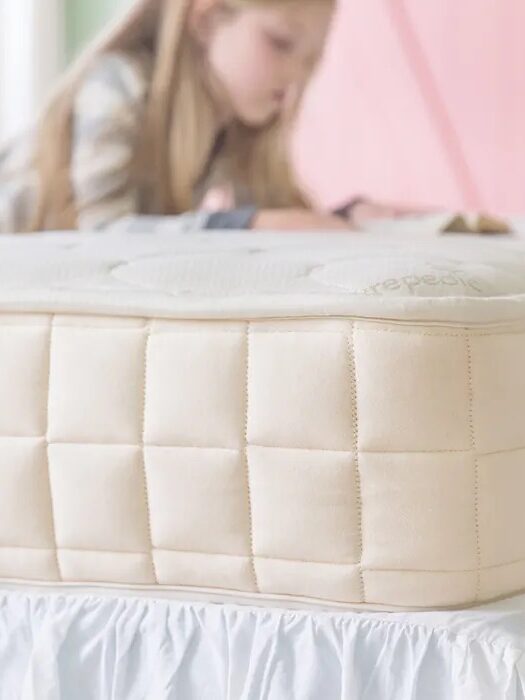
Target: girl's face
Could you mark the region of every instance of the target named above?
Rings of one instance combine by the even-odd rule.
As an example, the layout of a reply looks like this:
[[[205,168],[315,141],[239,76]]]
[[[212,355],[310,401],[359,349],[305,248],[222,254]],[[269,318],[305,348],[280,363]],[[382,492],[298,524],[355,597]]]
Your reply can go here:
[[[214,23],[204,43],[207,60],[212,79],[218,86],[229,109],[239,120],[250,126],[263,126],[291,105],[310,76],[322,52],[331,20],[332,4],[324,0],[297,0],[288,3],[258,4],[249,5]]]

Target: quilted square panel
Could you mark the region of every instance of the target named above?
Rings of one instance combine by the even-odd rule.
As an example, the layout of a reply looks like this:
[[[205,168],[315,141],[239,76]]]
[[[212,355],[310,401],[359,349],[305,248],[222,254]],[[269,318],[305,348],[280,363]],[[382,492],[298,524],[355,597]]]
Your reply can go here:
[[[146,387],[145,441],[150,444],[169,446],[237,448],[243,443],[244,437],[246,382],[247,341],[244,325],[223,332],[213,324],[204,324],[198,329],[175,323],[170,326],[165,323],[158,329],[154,329],[148,341]]]
[[[361,453],[360,467],[363,508],[363,565],[369,569],[448,571],[474,569],[477,565],[476,500],[474,457],[468,453]]]
[[[511,563],[484,568],[480,571],[478,585],[478,598],[482,600],[490,600],[503,596],[502,591],[519,591],[523,589],[523,581],[525,577],[525,557]]]
[[[91,326],[87,320],[85,327],[55,325],[52,331],[48,428],[49,439],[53,442],[76,443],[112,443],[137,444],[141,441],[144,403],[144,385],[146,330],[142,328]]]
[[[524,505],[525,483],[525,449],[514,451],[478,456],[478,511],[481,548],[481,564],[485,567],[503,566],[525,561],[525,509]]]
[[[253,444],[274,447],[294,447],[303,449],[352,450],[354,443],[354,369],[348,335],[342,332],[288,331],[284,326],[278,331],[267,331],[263,325],[259,331],[255,328],[250,335],[250,344],[248,375],[249,379],[249,408],[248,439]]]
[[[95,583],[106,583],[110,581],[115,584],[121,584],[129,586],[155,584],[157,580],[150,553],[118,552],[100,550],[60,549],[58,553],[59,571],[60,579],[65,582],[74,583],[80,581],[89,581]]]
[[[47,445],[43,438],[0,438],[0,547],[23,547],[49,549],[54,549],[54,538],[47,456]]]
[[[472,369],[472,388],[474,403],[473,415],[476,447],[479,451],[488,452],[509,449],[525,448],[525,361],[525,335],[513,333],[504,334],[474,335],[471,341]]]
[[[212,448],[147,447],[146,452],[146,465],[153,546],[158,549],[189,551],[203,554],[250,555],[248,488],[244,455],[238,451]]]
[[[253,529],[253,548],[255,557],[344,564],[357,563],[361,557],[360,512],[361,506],[355,459],[352,453],[274,448],[250,447],[248,451]]]
[[[57,545],[61,548],[97,551],[132,552],[149,552],[151,547],[149,534],[147,497],[141,451],[139,447],[131,446],[67,444],[54,444],[49,446],[49,464]]]
[[[366,450],[411,451],[469,450],[471,443],[471,433],[469,419],[470,401],[468,377],[468,354],[465,338],[456,331],[443,332],[411,328],[382,327],[374,324],[359,324],[355,331],[355,352],[358,371],[357,393],[359,422],[359,447]]]
[[[16,324],[9,317],[3,324],[0,316],[0,435],[13,436],[38,436],[43,434],[46,429],[50,331],[50,318],[44,316],[37,320],[29,318],[26,326],[20,323]]]
[[[247,593],[257,593],[259,589],[256,585],[253,564],[248,556],[228,555],[155,549],[153,553],[157,580],[159,584],[171,587],[198,588],[208,591],[219,590],[241,591]]]
[[[364,569],[364,584],[366,592],[366,600],[372,604],[396,608],[402,607],[415,608],[435,608],[464,606],[465,601],[475,601],[479,596],[478,583],[478,574],[477,570],[457,571],[427,571],[419,569],[413,570],[390,570]]]
[[[61,577],[58,567],[56,550],[52,549],[22,547],[0,547],[0,579],[9,581],[13,580],[25,582],[35,582],[56,583]]]
[[[321,563],[314,563],[306,561],[270,559],[260,558],[256,562],[258,590],[266,596],[274,594],[293,599],[302,598],[341,603],[355,603],[359,605],[363,600],[363,586],[361,572],[359,566]]]

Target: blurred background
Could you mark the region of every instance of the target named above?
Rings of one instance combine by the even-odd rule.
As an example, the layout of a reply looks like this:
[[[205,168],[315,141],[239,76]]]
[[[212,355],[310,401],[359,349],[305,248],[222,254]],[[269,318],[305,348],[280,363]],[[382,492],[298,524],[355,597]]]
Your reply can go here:
[[[326,57],[308,95],[293,149],[304,181],[323,205],[337,205],[357,193],[410,205],[485,210],[503,214],[525,213],[525,2],[521,0],[342,0]],[[34,120],[51,85],[100,27],[130,4],[130,0],[0,0],[0,139]]]

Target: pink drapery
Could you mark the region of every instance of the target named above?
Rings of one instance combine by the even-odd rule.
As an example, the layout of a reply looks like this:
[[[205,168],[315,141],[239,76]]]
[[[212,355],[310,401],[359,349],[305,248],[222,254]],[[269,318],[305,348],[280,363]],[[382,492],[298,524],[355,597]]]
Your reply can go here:
[[[520,0],[342,0],[327,56],[307,101],[297,140],[297,161],[306,182],[325,204],[331,205],[360,192],[385,200],[450,208],[486,209],[503,213],[525,213],[525,3]]]

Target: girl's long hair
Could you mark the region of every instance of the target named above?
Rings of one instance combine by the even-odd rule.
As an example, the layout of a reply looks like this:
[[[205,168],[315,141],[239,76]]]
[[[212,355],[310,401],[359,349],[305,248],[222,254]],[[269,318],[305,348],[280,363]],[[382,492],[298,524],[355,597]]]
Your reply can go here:
[[[40,186],[39,202],[32,226],[33,230],[76,228],[77,214],[71,181],[72,125],[75,98],[84,76],[100,55],[110,52],[140,53],[147,52],[152,58],[151,79],[145,105],[143,123],[130,176],[141,195],[142,213],[175,214],[192,209],[194,188],[204,174],[219,126],[205,82],[196,44],[187,30],[191,0],[138,0],[122,19],[109,28],[77,61],[57,87],[38,125],[35,160]],[[256,130],[235,122],[228,130],[221,160],[223,175],[230,183],[242,183],[254,204],[265,209],[300,205],[304,203],[290,165],[288,142],[292,115]],[[292,0],[223,0],[223,4],[234,9],[251,4],[288,2]]]

